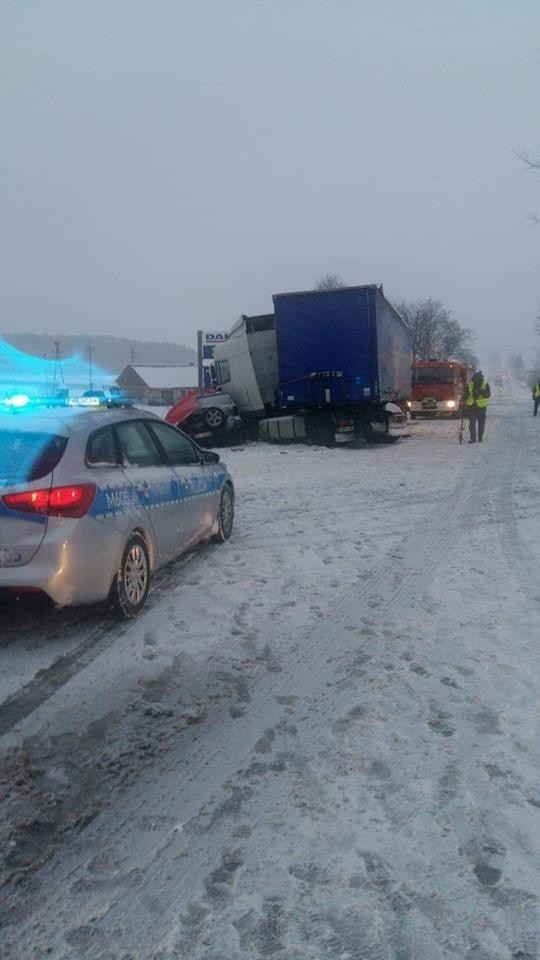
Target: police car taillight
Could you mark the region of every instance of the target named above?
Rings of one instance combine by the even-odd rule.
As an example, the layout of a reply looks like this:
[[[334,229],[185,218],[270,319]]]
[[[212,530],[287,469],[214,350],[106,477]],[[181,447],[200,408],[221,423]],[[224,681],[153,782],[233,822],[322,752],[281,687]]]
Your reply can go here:
[[[56,487],[51,489],[33,490],[3,495],[2,499],[5,505],[14,511],[70,518],[79,518],[85,515],[90,507],[95,495],[96,489],[95,484],[80,484],[68,486]]]

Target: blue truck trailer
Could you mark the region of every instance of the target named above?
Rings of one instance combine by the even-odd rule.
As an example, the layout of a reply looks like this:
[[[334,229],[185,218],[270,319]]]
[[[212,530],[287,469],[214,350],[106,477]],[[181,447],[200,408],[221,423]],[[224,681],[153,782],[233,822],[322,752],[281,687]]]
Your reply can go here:
[[[260,438],[268,440],[304,440],[326,444],[345,443],[361,437],[370,440],[392,440],[409,432],[409,425],[402,407],[410,392],[411,341],[408,327],[393,306],[386,300],[381,286],[365,285],[325,291],[312,291],[276,294],[273,298],[274,314],[257,317],[242,316],[215,352],[214,377],[217,387],[231,395],[241,415],[257,419]]]

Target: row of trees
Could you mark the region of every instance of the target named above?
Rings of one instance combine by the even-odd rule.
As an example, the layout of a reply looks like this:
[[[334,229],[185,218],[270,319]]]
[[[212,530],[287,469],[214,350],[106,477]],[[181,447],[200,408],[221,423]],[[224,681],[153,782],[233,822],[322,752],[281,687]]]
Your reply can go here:
[[[441,301],[429,298],[412,302],[401,300],[394,305],[408,325],[411,335],[414,360],[424,360],[436,358],[445,360],[451,358],[461,360],[475,367],[479,363],[471,347],[474,336],[472,330],[461,325],[444,306]],[[319,279],[315,284],[316,290],[329,290],[343,288],[346,284],[338,274],[328,273]]]
[[[395,305],[410,328],[414,360],[425,360],[434,358],[446,360],[452,357],[477,367],[478,361],[471,347],[474,336],[472,330],[461,325],[444,306],[441,301],[430,298],[413,302],[401,301]]]

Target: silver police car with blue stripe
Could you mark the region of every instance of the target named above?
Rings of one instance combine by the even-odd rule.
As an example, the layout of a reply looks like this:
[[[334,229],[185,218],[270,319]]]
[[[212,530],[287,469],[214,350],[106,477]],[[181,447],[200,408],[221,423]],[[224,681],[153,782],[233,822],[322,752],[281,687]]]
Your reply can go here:
[[[19,595],[29,592],[43,592],[58,606],[95,603],[110,599],[121,615],[131,617],[139,611],[146,600],[151,574],[198,541],[215,537],[223,541],[231,536],[234,514],[234,488],[232,478],[216,453],[199,448],[192,440],[156,416],[136,409],[93,410],[76,409],[29,411],[0,416],[0,590]]]

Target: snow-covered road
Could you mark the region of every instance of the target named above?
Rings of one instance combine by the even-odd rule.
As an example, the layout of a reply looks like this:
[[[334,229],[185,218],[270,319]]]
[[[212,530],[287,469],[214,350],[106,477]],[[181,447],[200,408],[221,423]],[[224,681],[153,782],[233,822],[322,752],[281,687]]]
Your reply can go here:
[[[1,840],[6,882],[0,893],[1,957],[79,960],[426,960],[534,960],[539,952],[540,781],[538,711],[540,611],[540,428],[527,403],[496,401],[490,407],[485,445],[458,446],[456,423],[419,423],[413,438],[396,446],[337,450],[257,445],[221,452],[237,482],[237,524],[229,544],[200,548],[160,576],[147,611],[133,624],[117,626],[95,613],[74,611],[49,617],[0,611]]]

